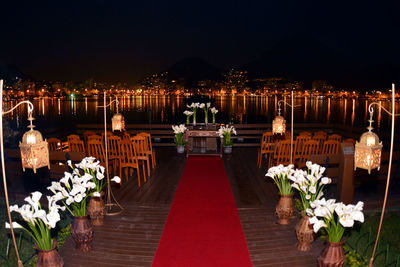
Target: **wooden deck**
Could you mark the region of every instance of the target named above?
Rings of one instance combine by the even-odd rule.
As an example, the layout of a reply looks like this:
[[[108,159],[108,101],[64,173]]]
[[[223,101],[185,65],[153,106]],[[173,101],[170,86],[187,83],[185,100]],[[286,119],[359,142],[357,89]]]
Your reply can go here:
[[[114,188],[114,194],[124,208],[123,214],[106,217],[104,226],[95,227],[95,234],[93,242],[93,250],[88,253],[82,253],[75,250],[72,238],[66,242],[61,251],[66,267],[73,266],[151,266],[176,189],[183,171],[186,159],[177,155],[173,148],[159,148],[157,152],[157,166],[154,170],[148,182],[138,189],[136,177],[131,177],[128,182],[124,182],[122,188]],[[237,205],[252,261],[255,266],[315,266],[317,257],[323,248],[322,242],[318,240],[314,242],[312,251],[304,253],[295,250],[296,239],[294,227],[299,218],[294,218],[290,226],[281,226],[276,224],[276,218],[274,210],[278,199],[275,187],[270,183],[264,183],[265,171],[256,168],[256,151],[252,149],[238,149],[234,150],[233,155],[229,158],[224,157],[224,164],[230,180],[232,189]]]

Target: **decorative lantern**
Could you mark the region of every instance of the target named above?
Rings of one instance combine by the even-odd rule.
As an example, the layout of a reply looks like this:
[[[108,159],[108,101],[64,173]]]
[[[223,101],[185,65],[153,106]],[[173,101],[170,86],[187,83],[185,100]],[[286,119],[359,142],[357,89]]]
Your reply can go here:
[[[284,118],[282,116],[278,115],[279,116],[276,116],[272,123],[272,130],[273,134],[279,134],[283,135],[285,133],[286,127],[286,122]]]
[[[112,117],[112,131],[117,131],[115,130],[121,131],[125,130],[125,122],[124,118],[121,114],[117,113]]]
[[[31,129],[25,133],[22,138],[22,143],[19,144],[21,153],[21,157],[23,172],[26,168],[33,169],[34,173],[36,173],[36,169],[46,166],[50,169],[49,154],[48,143],[45,139],[44,142],[42,136],[39,131],[33,130],[34,126],[32,123],[33,118],[29,114],[30,125],[27,127]]]
[[[379,142],[379,138],[376,134],[372,132],[373,127],[372,126],[372,121],[373,110],[370,106],[370,121],[369,119],[370,124],[367,128],[368,132],[363,133],[360,138],[360,142],[356,142],[355,146],[354,163],[355,168],[360,168],[368,170],[369,175],[371,172],[371,170],[377,168],[379,171],[381,160],[382,142]]]

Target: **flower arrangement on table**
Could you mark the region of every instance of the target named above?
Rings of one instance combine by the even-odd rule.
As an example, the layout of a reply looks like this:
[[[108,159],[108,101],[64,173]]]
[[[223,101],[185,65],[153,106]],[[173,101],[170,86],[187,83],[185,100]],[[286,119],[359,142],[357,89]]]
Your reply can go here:
[[[68,165],[72,168],[72,173],[65,172],[63,178],[58,182],[54,182],[47,188],[55,194],[60,194],[63,196],[62,201],[71,215],[79,217],[86,216],[86,200],[91,195],[96,196],[100,196],[102,190],[106,183],[104,180],[105,175],[104,174],[105,168],[93,157],[86,157],[79,163],[75,165],[75,169],[69,160]],[[116,176],[110,180],[120,184],[120,178]]]
[[[233,141],[231,137],[232,134],[237,134],[235,128],[232,126],[228,126],[230,125],[225,126],[221,125],[218,131],[220,138],[223,138],[223,146],[231,146],[233,145]]]
[[[291,176],[296,172],[293,170],[294,166],[295,165],[291,164],[287,166],[280,164],[280,165],[269,168],[267,173],[266,176],[270,177],[274,182],[276,184],[281,195],[288,196],[293,194],[293,189],[291,185],[290,180]]]
[[[211,108],[212,118],[212,123],[215,124],[216,120],[215,119],[216,115],[218,112],[218,110],[214,107]]]
[[[184,146],[183,134],[187,129],[184,124],[179,124],[181,125],[172,126],[172,128],[174,132],[176,140],[176,146]]]
[[[196,125],[196,120],[197,108],[201,107],[200,106],[200,103],[196,102],[198,103],[193,103],[195,102],[191,103],[191,105],[187,105],[187,107],[192,109],[193,115],[193,125]]]
[[[51,234],[51,229],[55,228],[56,225],[60,218],[59,210],[65,210],[65,208],[56,203],[63,198],[60,192],[50,197],[47,195],[48,205],[47,211],[42,208],[40,202],[42,195],[42,193],[36,191],[24,199],[27,203],[19,207],[15,205],[10,206],[10,211],[19,213],[25,222],[23,226],[16,222],[12,222],[12,228],[20,228],[27,232],[33,239],[40,250],[49,250],[53,249],[53,246]],[[5,227],[10,228],[9,223],[5,223]]]
[[[327,177],[323,177],[326,168],[321,166],[317,164],[314,164],[310,161],[306,161],[307,171],[300,169],[296,169],[293,174],[289,176],[289,179],[294,182],[290,185],[294,188],[297,189],[300,195],[303,209],[305,211],[310,208],[310,202],[320,199],[323,195],[323,190],[324,186],[331,183],[331,179]]]
[[[342,202],[338,202],[334,199],[325,200],[325,197],[320,200],[316,200],[310,203],[310,208],[306,210],[307,215],[312,216],[309,220],[313,227],[314,232],[317,233],[321,228],[325,228],[328,235],[328,240],[333,243],[337,243],[341,242],[343,234],[344,234],[345,228],[353,227],[355,221],[364,222],[363,207],[363,202],[359,201],[356,205],[351,205],[353,204],[346,205]]]
[[[193,114],[193,112],[188,110],[186,110],[182,113],[184,113],[185,116],[186,114],[186,123],[187,125],[190,124],[190,116],[194,115]]]
[[[198,106],[203,109],[205,117],[205,124],[209,123],[208,122],[208,109],[210,108],[210,104],[209,102],[207,103],[202,103]]]

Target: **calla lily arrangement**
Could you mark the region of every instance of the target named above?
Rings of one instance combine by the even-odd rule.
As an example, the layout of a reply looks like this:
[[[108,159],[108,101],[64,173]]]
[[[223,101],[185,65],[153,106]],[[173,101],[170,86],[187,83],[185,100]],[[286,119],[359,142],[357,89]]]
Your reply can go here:
[[[353,227],[355,221],[364,222],[363,207],[363,202],[359,201],[356,205],[349,204],[348,206],[341,202],[336,203],[336,200],[334,199],[325,200],[325,197],[320,200],[316,200],[310,203],[310,208],[306,210],[307,216],[313,216],[308,220],[313,226],[314,233],[317,233],[321,228],[325,228],[328,234],[329,241],[335,243],[339,243],[341,240],[345,230],[345,228]]]
[[[174,132],[176,139],[176,145],[179,146],[183,146],[184,144],[183,138],[183,134],[187,129],[184,124],[179,124],[181,125],[172,126],[172,128]]]
[[[207,125],[208,121],[208,110],[210,107],[210,103],[205,103],[207,104],[201,103],[199,107],[203,109],[204,110],[205,118],[205,122]]]
[[[293,175],[294,171],[293,169],[295,165],[291,164],[287,166],[280,164],[280,165],[269,168],[267,174],[265,175],[271,178],[272,178],[275,183],[276,184],[281,195],[285,195],[287,196],[292,194],[293,193],[293,189],[290,183],[290,179],[289,178]]]
[[[323,195],[323,189],[325,185],[331,183],[331,179],[327,177],[323,177],[324,171],[325,173],[325,168],[317,164],[314,164],[310,161],[306,161],[307,171],[299,169],[296,169],[293,174],[288,177],[293,182],[291,186],[299,191],[301,198],[303,209],[304,211],[310,208],[310,202],[320,199]]]
[[[214,107],[213,107],[209,110],[211,110],[212,116],[212,123],[215,124],[215,119],[216,115],[218,112],[218,110]]]
[[[184,113],[185,116],[186,114],[186,124],[189,124],[190,122],[190,116],[194,115],[193,114],[193,112],[188,110],[186,110],[182,113]]]
[[[78,164],[76,164],[76,168],[74,168],[69,160],[68,164],[72,169],[72,173],[65,172],[63,178],[58,182],[54,182],[47,188],[55,194],[60,194],[62,197],[62,202],[70,213],[74,216],[86,216],[86,199],[91,195],[96,196],[100,196],[100,193],[105,184],[104,180],[104,167],[100,166],[98,161],[95,161],[95,158],[91,157],[86,157]],[[116,176],[111,180],[115,182],[120,182],[120,178]]]
[[[231,135],[234,134],[236,135],[237,134],[235,128],[232,126],[228,126],[230,125],[224,126],[222,125],[219,129],[218,131],[219,137],[224,139],[223,144],[225,146],[232,146],[233,142],[231,138]]]
[[[200,106],[200,103],[196,102],[198,103],[191,103],[191,105],[187,105],[187,107],[192,109],[193,115],[193,125],[196,125],[196,118],[197,108],[201,107]]]
[[[48,250],[52,249],[51,229],[55,228],[56,225],[60,218],[59,210],[65,210],[65,208],[56,203],[64,197],[59,193],[52,196],[47,196],[48,204],[47,211],[42,208],[40,202],[42,195],[42,193],[36,191],[24,199],[27,203],[19,207],[15,205],[10,206],[10,211],[19,213],[24,221],[26,222],[26,225],[24,226],[16,222],[12,222],[13,228],[20,228],[27,232],[35,241],[37,247],[41,250]],[[10,224],[6,222],[5,227],[10,229]]]

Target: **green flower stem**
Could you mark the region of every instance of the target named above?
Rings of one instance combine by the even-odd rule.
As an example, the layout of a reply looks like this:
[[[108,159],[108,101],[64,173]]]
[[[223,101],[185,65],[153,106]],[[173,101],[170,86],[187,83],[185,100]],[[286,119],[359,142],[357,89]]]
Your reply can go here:
[[[212,123],[215,124],[215,118],[216,114],[214,113],[212,113]]]

